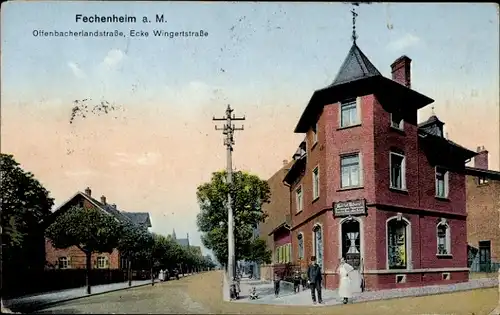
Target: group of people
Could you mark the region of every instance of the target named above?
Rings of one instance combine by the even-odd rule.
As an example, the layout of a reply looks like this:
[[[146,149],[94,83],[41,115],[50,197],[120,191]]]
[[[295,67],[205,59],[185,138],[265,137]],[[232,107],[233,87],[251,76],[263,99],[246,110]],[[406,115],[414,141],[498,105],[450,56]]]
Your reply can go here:
[[[300,291],[300,285],[302,285],[303,290],[307,288],[311,289],[311,296],[314,305],[315,303],[323,304],[322,293],[322,272],[321,267],[317,262],[315,256],[312,256],[306,274],[301,275],[299,271],[295,272],[293,280],[295,294]],[[344,258],[341,258],[338,267],[336,268],[339,275],[339,282],[338,293],[344,304],[348,303],[348,299],[352,297],[351,286],[349,275],[354,269],[353,267],[346,263]],[[274,287],[275,291],[275,296],[279,297],[281,278],[278,273],[275,273]]]
[[[178,281],[179,279],[179,273],[177,269],[174,269],[171,274],[169,270],[167,269],[163,270],[162,268],[159,272],[158,277],[159,281],[167,281],[169,280],[171,276],[174,276]]]

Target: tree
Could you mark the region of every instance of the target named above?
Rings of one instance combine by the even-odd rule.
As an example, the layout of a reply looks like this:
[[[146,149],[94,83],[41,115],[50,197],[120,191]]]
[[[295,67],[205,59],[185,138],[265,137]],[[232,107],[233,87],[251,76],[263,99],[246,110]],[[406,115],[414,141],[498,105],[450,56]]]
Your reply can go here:
[[[197,217],[197,223],[199,230],[202,234],[201,238],[204,246],[213,251],[218,261],[222,262],[227,261],[228,256],[227,249],[227,209],[226,205],[228,192],[230,192],[233,200],[232,208],[234,212],[234,217],[235,251],[237,260],[243,259],[247,259],[251,256],[252,248],[253,232],[260,222],[263,222],[268,215],[262,211],[262,203],[269,203],[270,195],[270,189],[267,182],[254,175],[244,172],[238,171],[233,174],[233,183],[230,188],[226,183],[226,171],[220,171],[213,174],[210,182],[200,185],[197,190],[197,196],[200,212]]]
[[[2,249],[3,255],[2,260],[4,264],[11,261],[16,252],[19,252],[29,240],[29,235],[33,235],[41,232],[41,221],[51,213],[50,211],[55,201],[49,197],[49,193],[34,176],[32,173],[24,171],[11,155],[1,153],[0,158],[0,176],[2,180],[0,188],[0,192],[2,235]],[[16,259],[16,264],[23,261],[25,259]]]
[[[246,258],[248,261],[252,261],[258,264],[270,264],[272,260],[272,251],[267,249],[267,245],[265,240],[257,238],[255,239],[254,239],[250,245],[251,248],[250,253]]]
[[[122,224],[121,233],[118,243],[117,248],[122,256],[127,258],[127,264],[129,287],[132,283],[132,261],[137,261],[135,262],[150,260],[154,242],[153,236],[146,229],[127,221]]]
[[[11,279],[15,278],[27,268],[43,268],[45,257],[43,249],[43,226],[40,222],[49,215],[55,200],[49,197],[49,193],[34,176],[33,174],[22,169],[19,163],[14,159],[13,155],[0,153],[0,176],[1,180],[0,191],[0,198],[1,212],[0,219],[1,229],[0,272],[3,284],[2,291],[11,287]],[[0,298],[1,306],[4,313],[3,302]]]
[[[46,231],[46,235],[51,241],[54,247],[61,249],[75,246],[81,250],[86,256],[86,266],[87,272],[86,281],[88,295],[91,291],[90,277],[91,265],[91,257],[92,253],[112,252],[118,245],[122,230],[122,225],[115,217],[95,208],[72,207],[65,212],[59,215]]]

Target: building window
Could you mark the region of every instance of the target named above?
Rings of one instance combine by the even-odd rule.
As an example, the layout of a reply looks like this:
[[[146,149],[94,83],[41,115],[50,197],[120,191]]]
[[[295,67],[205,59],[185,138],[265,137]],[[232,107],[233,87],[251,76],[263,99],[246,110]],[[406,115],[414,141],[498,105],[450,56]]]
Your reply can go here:
[[[450,255],[451,253],[451,244],[450,229],[447,223],[443,222],[440,222],[437,226],[437,254],[440,255]]]
[[[399,153],[391,152],[390,155],[390,188],[404,190],[406,189],[405,174],[405,156]]]
[[[313,171],[313,200],[319,198],[320,191],[318,190],[320,189],[319,182],[319,167],[317,166]]]
[[[300,185],[296,190],[296,206],[297,208],[296,212],[299,212],[303,210],[303,195],[302,188]]]
[[[67,269],[69,265],[68,258],[66,257],[59,257],[58,260],[58,265],[59,269]]]
[[[436,197],[442,198],[446,198],[448,197],[449,185],[449,173],[448,171],[438,167],[436,167]]]
[[[316,256],[316,260],[318,264],[321,267],[323,267],[323,250],[322,233],[322,229],[320,225],[316,225],[313,230],[313,236],[314,234],[313,243],[314,255]]]
[[[100,257],[97,257],[97,268],[106,268],[106,257],[102,256],[98,256]]]
[[[408,265],[409,235],[409,223],[402,219],[395,218],[388,221],[387,226],[388,236],[387,234],[388,247],[388,269],[407,269]]]
[[[403,130],[404,130],[404,121],[400,115],[391,113],[390,115],[391,117],[391,127],[396,129]]]
[[[360,186],[360,162],[359,153],[354,155],[346,156],[341,157],[341,188],[351,187],[355,187]]]
[[[298,240],[298,259],[300,260],[304,259],[304,241],[303,234],[301,233],[299,233],[297,238]]]
[[[283,262],[287,263],[290,263],[291,261],[291,244],[289,243],[284,246],[285,250],[285,261]]]
[[[478,183],[479,185],[483,185],[488,183],[488,178],[486,177],[478,177]]]
[[[340,126],[342,127],[346,127],[353,126],[359,124],[358,113],[358,111],[356,99],[355,99],[344,102],[342,102],[340,106],[341,108],[341,117]]]
[[[318,123],[316,123],[313,129],[313,144],[314,144],[318,142]]]

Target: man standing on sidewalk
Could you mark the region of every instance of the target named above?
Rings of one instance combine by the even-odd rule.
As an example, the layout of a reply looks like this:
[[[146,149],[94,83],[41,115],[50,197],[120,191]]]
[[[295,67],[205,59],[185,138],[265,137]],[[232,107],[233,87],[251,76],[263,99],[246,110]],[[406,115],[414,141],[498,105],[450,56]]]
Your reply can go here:
[[[322,278],[322,274],[321,267],[317,264],[315,256],[311,256],[311,263],[308,268],[307,274],[308,278],[308,282],[311,290],[311,295],[313,303],[314,304],[316,304],[316,291],[318,296],[318,301],[321,305],[323,303],[322,298],[321,286]]]

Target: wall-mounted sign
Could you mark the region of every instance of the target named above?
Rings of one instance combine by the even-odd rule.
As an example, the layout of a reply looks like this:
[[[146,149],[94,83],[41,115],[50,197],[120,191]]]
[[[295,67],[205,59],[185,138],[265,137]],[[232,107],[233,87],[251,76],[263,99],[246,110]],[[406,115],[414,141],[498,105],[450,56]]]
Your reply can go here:
[[[353,200],[333,203],[333,213],[335,217],[340,217],[351,216],[362,215],[366,214],[366,200],[364,199],[359,199],[357,200]]]

